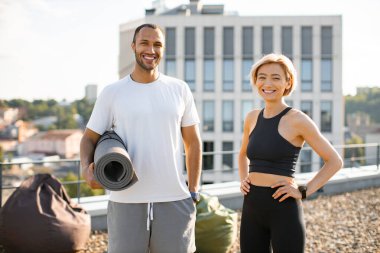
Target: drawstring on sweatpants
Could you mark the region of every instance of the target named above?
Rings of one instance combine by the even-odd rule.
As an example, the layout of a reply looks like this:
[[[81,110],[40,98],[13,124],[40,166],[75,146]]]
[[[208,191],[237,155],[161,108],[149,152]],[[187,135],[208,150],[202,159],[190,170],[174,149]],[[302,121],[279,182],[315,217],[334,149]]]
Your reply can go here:
[[[152,220],[153,222],[153,203],[150,203],[150,201],[147,205],[147,231],[151,230],[150,229],[150,224]]]

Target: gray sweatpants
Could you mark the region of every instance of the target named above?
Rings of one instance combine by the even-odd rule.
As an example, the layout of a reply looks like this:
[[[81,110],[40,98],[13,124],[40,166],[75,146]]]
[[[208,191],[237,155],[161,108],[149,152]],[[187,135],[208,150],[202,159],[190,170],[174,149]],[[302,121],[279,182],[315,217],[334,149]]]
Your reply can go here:
[[[186,199],[170,202],[144,203],[120,203],[109,201],[107,218],[108,228],[108,253],[188,253],[195,252],[195,224],[196,212],[195,205],[190,197]]]

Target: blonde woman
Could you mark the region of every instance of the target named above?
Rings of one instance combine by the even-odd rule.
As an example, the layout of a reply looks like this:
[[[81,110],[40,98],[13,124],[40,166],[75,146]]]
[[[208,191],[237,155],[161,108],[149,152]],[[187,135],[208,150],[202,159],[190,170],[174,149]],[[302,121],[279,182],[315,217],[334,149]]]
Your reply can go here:
[[[320,132],[314,122],[304,113],[287,105],[283,99],[295,89],[297,77],[295,69],[292,63],[286,56],[277,54],[270,54],[265,56],[253,65],[251,72],[251,82],[265,102],[265,108],[261,110],[253,110],[247,114],[244,125],[244,130],[239,158],[239,173],[241,181],[241,192],[245,195],[242,213],[240,245],[242,253],[267,252],[304,252],[305,242],[305,229],[301,199],[305,199],[324,185],[342,166],[342,159],[336,151]],[[316,176],[303,186],[298,186],[294,180],[295,166],[301,149],[306,141],[323,160],[324,164]]]

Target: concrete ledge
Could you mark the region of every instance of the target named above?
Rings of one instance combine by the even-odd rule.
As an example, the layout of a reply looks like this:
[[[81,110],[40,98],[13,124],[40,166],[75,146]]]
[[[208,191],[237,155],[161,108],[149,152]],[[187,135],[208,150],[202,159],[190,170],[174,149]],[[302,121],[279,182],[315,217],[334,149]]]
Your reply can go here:
[[[365,166],[358,168],[346,168],[341,170],[318,192],[312,195],[313,198],[319,195],[329,195],[352,191],[372,187],[380,187],[380,170],[375,166]],[[240,184],[237,180],[232,182],[221,183],[215,184],[203,185],[200,192],[213,196],[217,196],[221,204],[227,207],[235,210],[241,208],[243,203],[243,196],[239,191]],[[101,196],[96,196],[80,198],[78,203],[91,215],[92,229],[95,230],[103,230],[107,228],[107,222],[106,218],[109,195],[103,195]],[[296,181],[300,184],[306,184],[311,178],[315,176],[316,172],[296,174]],[[78,202],[77,198],[72,201]]]

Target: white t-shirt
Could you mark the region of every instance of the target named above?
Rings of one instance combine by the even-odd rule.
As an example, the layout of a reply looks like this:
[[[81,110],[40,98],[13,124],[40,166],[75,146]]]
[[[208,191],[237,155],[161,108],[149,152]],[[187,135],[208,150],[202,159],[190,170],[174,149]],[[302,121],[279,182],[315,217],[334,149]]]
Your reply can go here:
[[[165,75],[160,74],[158,79],[151,83],[144,84],[133,81],[129,75],[115,83],[106,86],[97,99],[87,127],[100,135],[112,128],[122,139],[126,145],[139,181],[126,190],[118,191],[111,191],[109,199],[115,202],[130,203],[163,202],[180,200],[190,197],[183,173],[184,168],[182,155],[183,145],[181,131],[181,127],[191,126],[199,123],[199,118],[190,89],[185,82]]]

